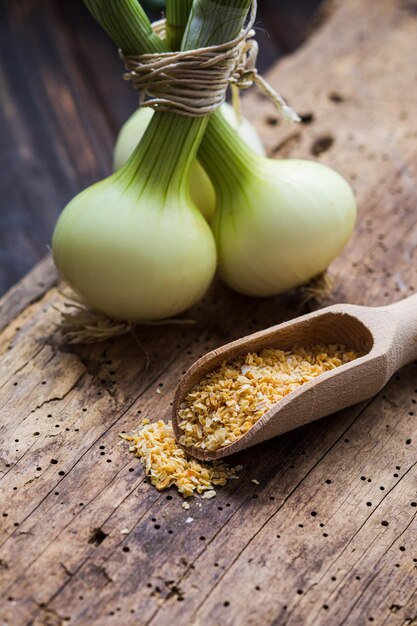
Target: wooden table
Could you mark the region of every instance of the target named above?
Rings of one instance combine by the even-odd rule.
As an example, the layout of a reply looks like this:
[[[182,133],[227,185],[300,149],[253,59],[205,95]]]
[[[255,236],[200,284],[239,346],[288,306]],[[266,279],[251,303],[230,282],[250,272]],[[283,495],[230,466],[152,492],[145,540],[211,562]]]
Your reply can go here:
[[[130,455],[117,434],[133,429],[144,415],[154,420],[166,416],[179,375],[203,352],[236,337],[303,312],[299,293],[264,301],[240,297],[218,284],[190,314],[198,323],[192,327],[139,327],[136,335],[150,356],[150,367],[145,371],[145,358],[132,335],[92,346],[67,346],[58,330],[61,299],[52,262],[48,258],[1,300],[0,371],[2,428],[1,432],[0,623],[9,626],[83,624],[106,625],[292,625],[401,626],[417,624],[417,471],[417,363],[404,368],[376,398],[250,450],[232,460],[245,466],[240,479],[220,490],[213,501],[192,500],[186,512],[177,493],[158,493],[144,477],[140,463]],[[354,184],[361,215],[353,240],[331,269],[337,283],[331,300],[376,305],[399,299],[417,290],[417,170],[417,135],[415,117],[417,106],[417,4],[411,0],[338,0],[329,4],[325,15],[302,49],[275,67],[269,77],[304,117],[304,124],[298,128],[281,126],[270,103],[253,92],[245,102],[272,156],[314,157],[337,168]],[[88,154],[74,152],[74,168],[90,162]],[[57,104],[71,111],[70,101]],[[102,112],[91,123],[100,124]]]

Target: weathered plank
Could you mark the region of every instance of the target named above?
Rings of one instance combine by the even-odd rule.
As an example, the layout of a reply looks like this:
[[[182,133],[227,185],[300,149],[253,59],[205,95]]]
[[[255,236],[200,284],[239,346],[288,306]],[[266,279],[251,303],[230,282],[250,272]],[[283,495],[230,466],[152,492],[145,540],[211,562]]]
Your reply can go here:
[[[301,311],[298,293],[267,300],[254,300],[233,294],[218,284],[190,314],[198,323],[192,327],[140,328],[136,335],[92,347],[68,347],[56,331],[61,297],[54,286],[43,294],[30,286],[45,270],[41,268],[23,289],[25,309],[13,293],[1,303],[9,321],[0,336],[0,374],[2,523],[0,529],[0,616],[5,624],[171,624],[256,625],[413,624],[417,615],[416,363],[402,370],[376,399],[249,450],[232,460],[245,466],[241,479],[220,490],[214,501],[191,501],[190,511],[183,511],[176,493],[158,494],[144,478],[141,467],[118,441],[118,432],[134,428],[140,416],[165,417],[180,374],[199,354],[236,336],[280,321]],[[416,132],[412,114],[417,104],[415,58],[417,35],[417,13],[414,2],[354,0],[348,3],[338,1],[304,47],[273,70],[271,80],[306,118],[302,128],[286,128],[277,123],[271,104],[253,94],[245,102],[258,124],[271,155],[312,156],[333,165],[352,181],[360,203],[360,220],[353,241],[331,269],[338,276],[333,300],[378,305],[416,291]],[[148,371],[137,339],[152,358]]]
[[[40,298],[44,296],[45,292],[49,289],[56,283],[58,278],[56,269],[51,257],[48,256],[42,261],[28,274],[15,285],[0,301],[0,332],[9,324],[28,306]]]
[[[57,3],[52,0],[22,0],[18,2],[0,0],[0,145],[2,210],[0,214],[0,293],[13,284],[39,259],[45,255],[58,214],[73,195],[110,171],[110,155],[116,131],[114,124],[110,126],[100,95],[93,88],[86,64],[75,46],[81,33],[71,31],[60,16]],[[94,42],[102,60],[106,62],[107,72],[116,78],[117,57],[112,65],[109,59],[111,46],[98,28]],[[122,93],[119,107],[112,104],[115,117],[134,98],[124,87],[118,69],[118,78]],[[90,21],[86,20],[83,34],[87,39]],[[113,82],[113,93],[118,93]],[[103,52],[107,47],[107,57]]]

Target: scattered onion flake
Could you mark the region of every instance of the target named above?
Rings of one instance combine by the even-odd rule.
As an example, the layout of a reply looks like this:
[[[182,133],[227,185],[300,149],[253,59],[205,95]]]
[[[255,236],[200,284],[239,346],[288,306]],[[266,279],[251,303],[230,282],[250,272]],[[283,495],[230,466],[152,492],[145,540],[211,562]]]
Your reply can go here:
[[[171,422],[166,423],[160,420],[158,422],[144,425],[138,432],[132,435],[120,434],[122,438],[129,442],[129,451],[139,457],[153,486],[162,491],[174,485],[182,496],[186,498],[195,494],[205,494],[204,498],[209,499],[216,495],[214,486],[225,485],[228,479],[237,478],[236,474],[239,469],[230,467],[222,462],[204,463],[187,455],[183,449],[179,447],[175,440]]]

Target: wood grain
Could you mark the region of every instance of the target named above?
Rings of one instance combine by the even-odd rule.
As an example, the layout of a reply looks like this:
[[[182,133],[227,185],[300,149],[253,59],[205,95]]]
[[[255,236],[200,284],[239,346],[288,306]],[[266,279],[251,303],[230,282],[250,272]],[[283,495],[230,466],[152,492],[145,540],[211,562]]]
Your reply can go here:
[[[0,336],[1,487],[0,536],[0,618],[7,626],[34,625],[195,625],[356,626],[371,623],[387,626],[406,626],[417,622],[416,362],[401,370],[376,398],[234,456],[233,462],[245,465],[239,480],[218,491],[218,497],[209,501],[192,500],[189,511],[182,510],[180,498],[173,492],[158,494],[145,480],[139,464],[118,441],[118,432],[131,430],[145,414],[153,420],[167,416],[179,377],[201,354],[235,338],[282,321],[302,312],[300,293],[267,300],[244,299],[218,284],[190,314],[198,323],[184,327],[142,327],[135,335],[90,347],[69,347],[56,329],[61,299],[50,264],[46,261],[0,304],[8,316]],[[269,103],[253,93],[245,104],[257,124],[272,156],[313,157],[334,166],[352,181],[360,206],[360,219],[353,241],[331,269],[337,280],[332,301],[379,306],[417,291],[416,268],[417,131],[415,126],[417,13],[415,2],[392,0],[337,0],[305,45],[273,70],[269,78],[304,116],[305,122],[299,129],[282,127]],[[138,341],[150,356],[150,367],[145,371],[145,358]]]
[[[56,1],[52,0],[0,0],[0,172],[1,209],[0,216],[0,292],[12,285],[38,260],[45,256],[57,215],[73,195],[109,172],[111,151],[115,133],[109,126],[105,109],[91,85],[86,63],[82,58],[83,48],[76,48],[81,26],[72,30],[61,18]],[[107,57],[103,52],[106,36],[99,32],[94,40],[97,50],[110,69],[114,67],[110,62],[110,45],[107,49]],[[82,33],[88,41],[88,19]],[[135,97],[126,90],[124,103]],[[122,105],[113,108],[116,116]]]

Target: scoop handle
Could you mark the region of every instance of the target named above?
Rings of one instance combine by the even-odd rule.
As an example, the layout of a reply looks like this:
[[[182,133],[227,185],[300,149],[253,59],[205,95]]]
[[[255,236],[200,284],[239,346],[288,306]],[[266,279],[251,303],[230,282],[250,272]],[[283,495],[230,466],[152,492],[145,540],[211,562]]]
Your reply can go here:
[[[411,296],[393,304],[383,307],[390,315],[395,325],[394,343],[393,348],[397,363],[397,369],[417,359],[417,293]]]

